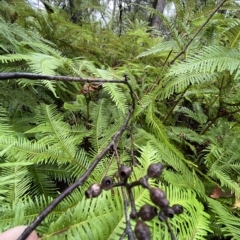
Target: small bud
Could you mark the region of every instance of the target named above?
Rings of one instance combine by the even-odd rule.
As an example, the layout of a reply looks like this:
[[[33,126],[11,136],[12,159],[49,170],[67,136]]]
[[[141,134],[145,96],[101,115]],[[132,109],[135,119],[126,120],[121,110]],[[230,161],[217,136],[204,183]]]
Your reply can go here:
[[[169,206],[161,210],[165,213],[165,216],[169,218],[173,218],[175,213],[174,209],[171,207]]]
[[[150,198],[154,204],[155,204],[161,208],[167,207],[169,205],[169,201],[166,199],[166,195],[165,194],[161,189],[157,188],[151,188],[150,191]]]
[[[142,221],[137,221],[137,223],[134,230],[137,240],[151,240],[151,234],[148,226]]]
[[[147,168],[147,173],[148,177],[154,178],[158,178],[161,174],[164,168],[164,165],[161,163],[157,163],[149,165],[148,170]]]
[[[112,188],[113,184],[113,179],[107,176],[106,176],[102,179],[101,184],[101,185],[104,190],[108,190]]]
[[[175,214],[178,214],[176,215],[181,214],[182,214],[184,210],[183,206],[179,204],[174,204],[172,207],[173,211],[174,209]]]
[[[124,181],[128,179],[132,172],[132,168],[130,166],[122,165],[119,170],[119,175],[121,179],[122,180]]]
[[[102,188],[100,184],[95,184],[97,183],[93,184],[88,188],[89,189],[85,191],[85,196],[88,198],[92,198],[97,197],[101,194],[102,190]]]
[[[143,205],[140,209],[138,213],[138,216],[144,221],[151,221],[157,214],[157,208],[148,204],[144,204],[146,205]]]

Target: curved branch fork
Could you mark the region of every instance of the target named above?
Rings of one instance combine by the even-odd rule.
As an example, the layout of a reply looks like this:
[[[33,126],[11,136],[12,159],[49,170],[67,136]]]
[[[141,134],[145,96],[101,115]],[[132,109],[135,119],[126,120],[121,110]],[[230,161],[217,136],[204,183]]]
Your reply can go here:
[[[82,186],[87,179],[101,160],[116,144],[118,139],[120,138],[127,127],[135,107],[135,103],[133,95],[133,91],[131,85],[128,83],[126,75],[124,80],[114,80],[92,79],[87,79],[78,77],[62,76],[53,76],[37,74],[16,72],[17,73],[4,73],[0,74],[0,80],[9,80],[14,79],[25,78],[31,80],[52,80],[59,81],[90,82],[114,83],[126,84],[129,89],[130,96],[132,101],[131,106],[123,124],[113,136],[111,141],[99,155],[95,159],[86,172],[74,183],[66,189],[47,206],[35,219],[24,231],[18,239],[19,240],[23,240],[27,238],[30,234],[48,215],[64,198],[71,194],[74,190],[80,186]]]

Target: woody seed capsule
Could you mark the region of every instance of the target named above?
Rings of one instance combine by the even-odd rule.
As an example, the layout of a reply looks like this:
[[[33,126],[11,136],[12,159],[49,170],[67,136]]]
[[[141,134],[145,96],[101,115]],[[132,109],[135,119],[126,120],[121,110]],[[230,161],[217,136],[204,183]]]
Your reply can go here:
[[[100,184],[94,183],[96,184],[93,184],[88,188],[89,189],[85,191],[85,196],[88,198],[93,198],[97,197],[101,194],[102,190],[102,188]]]
[[[137,223],[135,227],[134,232],[136,236],[137,240],[151,240],[151,234],[148,226],[142,221],[137,221]]]

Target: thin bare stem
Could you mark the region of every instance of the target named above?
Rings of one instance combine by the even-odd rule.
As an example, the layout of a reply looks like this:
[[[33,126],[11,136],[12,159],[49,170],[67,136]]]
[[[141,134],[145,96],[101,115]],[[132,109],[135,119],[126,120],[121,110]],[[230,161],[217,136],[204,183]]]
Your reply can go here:
[[[131,145],[130,154],[132,161],[133,166],[136,166],[137,164],[134,152],[134,146],[133,131],[133,124],[131,124],[130,127],[130,133]]]
[[[0,76],[0,80],[9,80],[14,79],[25,78],[31,80],[43,80],[41,79],[47,80],[51,80],[67,82],[80,82],[97,83],[101,83],[99,82],[106,83],[122,83],[126,84],[126,79],[124,80],[105,80],[101,79],[83,78],[79,77],[63,76],[54,76],[39,74],[28,73],[22,72],[17,72],[13,73],[9,72],[10,73],[1,73]]]
[[[128,240],[134,240],[134,233],[133,233],[130,221],[130,219],[128,211],[129,202],[127,197],[126,195],[125,188],[126,188],[125,186],[121,186],[121,188],[124,204],[124,210],[126,222],[126,226],[125,231],[128,236]],[[118,165],[118,169],[119,169],[121,165],[119,155],[117,149],[116,142],[115,144],[114,142],[113,147],[117,161]],[[127,184],[127,183],[128,182],[124,183]]]
[[[103,158],[115,145],[116,148],[116,143],[126,129],[129,123],[131,117],[133,113],[135,106],[132,89],[130,85],[127,81],[126,76],[124,81],[113,80],[87,79],[80,78],[76,77],[56,76],[41,75],[37,74],[25,73],[8,73],[4,74],[0,74],[0,80],[5,80],[21,78],[25,78],[33,80],[40,79],[54,80],[63,81],[95,82],[120,83],[126,84],[129,88],[131,97],[133,101],[132,106],[129,111],[123,124],[113,136],[111,141],[102,151],[95,159],[83,175],[74,183],[66,189],[47,206],[23,232],[17,240],[23,240],[27,238],[30,234],[49,214],[63,199],[72,193],[75,189],[84,184],[86,180],[90,175],[98,164]]]
[[[169,223],[168,219],[166,219],[166,223],[171,236],[171,240],[177,240],[176,236],[175,236],[170,223]]]
[[[131,215],[133,218],[137,218],[137,212],[134,199],[133,193],[131,188],[127,188],[129,198],[131,206]]]
[[[170,116],[175,108],[178,104],[188,89],[190,87],[188,86],[182,93],[178,99],[170,110],[167,115],[163,121],[163,124],[167,121]]]
[[[194,35],[189,41],[181,52],[178,53],[175,57],[170,63],[171,64],[173,64],[177,58],[178,59],[183,53],[185,53],[190,44],[191,44],[196,37],[207,24],[215,14],[222,6],[227,0],[223,0],[215,9],[206,20],[202,25],[197,31]]]
[[[123,124],[120,128],[113,136],[111,141],[105,148],[96,158],[85,173],[74,183],[66,189],[48,205],[36,218],[24,231],[18,239],[19,240],[25,240],[30,234],[48,215],[63,199],[69,195],[77,188],[83,184],[90,175],[101,160],[112,148],[118,139],[122,134],[125,130],[127,126],[133,112],[133,110],[130,110]]]
[[[129,202],[127,198],[125,190],[126,189],[123,185],[121,188],[124,201],[124,210],[126,222],[126,233],[128,236],[128,240],[132,240],[136,239],[134,238],[134,234],[132,229],[130,221],[130,217],[128,211]]]

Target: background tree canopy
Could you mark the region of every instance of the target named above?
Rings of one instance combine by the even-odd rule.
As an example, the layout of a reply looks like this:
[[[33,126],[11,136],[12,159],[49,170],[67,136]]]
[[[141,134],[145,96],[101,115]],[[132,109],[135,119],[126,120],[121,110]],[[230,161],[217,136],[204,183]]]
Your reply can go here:
[[[150,164],[160,162],[165,163],[165,169],[159,178],[150,181],[152,186],[159,187],[164,190],[171,205],[178,203],[184,207],[184,213],[170,220],[173,231],[178,240],[223,239],[240,239],[240,185],[240,114],[240,8],[239,1],[227,0],[220,1],[204,0],[113,1],[44,0],[37,2],[20,0],[2,1],[0,3],[0,57],[1,79],[4,73],[15,72],[96,79],[122,81],[126,75],[135,100],[136,106],[125,131],[117,143],[117,152],[122,164],[132,166],[133,170],[130,181],[135,181],[144,176]],[[108,145],[126,119],[132,100],[127,85],[118,83],[85,83],[73,81],[44,80],[40,78],[34,81],[22,78],[1,80],[0,96],[0,232],[20,224],[28,225],[60,194],[86,172],[96,158]],[[84,193],[92,183],[100,183],[105,176],[110,176],[117,182],[118,177],[116,173],[118,166],[114,151],[110,150],[101,160],[84,184],[61,201],[36,229],[41,239],[90,239],[111,240],[120,239],[126,226],[124,210],[124,199],[120,188],[104,192],[97,198],[87,199]],[[170,240],[171,235],[166,224],[155,218],[148,223],[153,240]],[[151,202],[147,188],[135,187],[133,193],[137,211],[143,205]],[[131,219],[133,229],[137,221]]]

